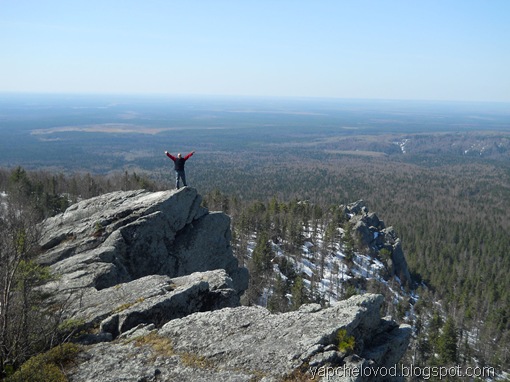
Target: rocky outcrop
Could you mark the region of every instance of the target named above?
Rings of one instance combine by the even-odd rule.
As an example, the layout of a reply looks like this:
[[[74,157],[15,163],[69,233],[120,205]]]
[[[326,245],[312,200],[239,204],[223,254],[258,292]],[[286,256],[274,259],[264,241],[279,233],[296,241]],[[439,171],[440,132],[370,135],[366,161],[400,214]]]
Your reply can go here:
[[[410,274],[400,241],[393,227],[385,227],[384,221],[380,220],[375,213],[370,212],[362,200],[344,206],[344,212],[353,228],[353,234],[359,241],[363,245],[378,252],[384,249],[391,255],[385,260],[391,270],[391,275],[398,277],[405,286],[411,284],[411,278]]]
[[[269,381],[318,379],[326,367],[393,367],[403,355],[410,338],[410,328],[380,317],[382,296],[369,294],[354,297],[325,309],[315,304],[302,306],[298,311],[275,315],[261,307],[240,307],[240,296],[248,285],[248,270],[239,267],[230,247],[230,219],[222,213],[210,212],[201,206],[201,198],[192,187],[177,191],[151,192],[139,191],[115,192],[75,204],[62,214],[47,220],[42,225],[41,254],[37,261],[48,266],[60,277],[40,288],[52,295],[51,302],[58,306],[67,324],[87,332],[73,339],[83,345],[83,351],[66,372],[70,381]],[[342,330],[347,338],[354,339],[352,350],[341,352],[337,335]],[[361,206],[362,223],[384,228],[375,215],[368,214]],[[378,380],[373,378],[341,379],[353,381]],[[392,231],[383,233],[391,238]]]
[[[67,316],[79,321],[82,329],[99,327],[99,334],[90,334],[77,338],[77,342],[86,343],[110,341],[138,326],[151,324],[159,327],[171,320],[183,317],[195,312],[210,311],[227,307],[239,306],[240,301],[239,296],[233,288],[232,280],[227,276],[224,270],[217,270],[205,272],[199,272],[186,276],[175,278],[157,275],[143,277],[131,282],[100,290],[86,289],[72,295],[65,310]]]
[[[114,343],[93,345],[84,351],[77,366],[68,372],[71,381],[172,381],[262,381],[301,380],[315,376],[318,381],[322,370],[331,367],[353,368],[366,367],[394,367],[406,350],[410,336],[410,327],[397,325],[381,318],[379,313],[383,298],[378,295],[354,296],[330,308],[323,309],[318,305],[304,305],[298,311],[281,314],[272,314],[262,307],[246,307],[228,308],[212,312],[196,313],[186,317],[170,321],[160,329],[140,327]],[[338,331],[345,328],[347,336],[355,336],[355,346],[352,355],[338,351]],[[338,381],[378,381],[377,377],[350,379],[337,377]]]
[[[64,318],[71,318],[86,327],[101,326],[101,336],[93,340],[110,339],[141,323],[152,323],[160,326],[171,319],[181,317],[194,312],[239,305],[239,297],[248,286],[248,271],[244,268],[239,268],[230,246],[230,218],[222,213],[212,213],[200,206],[201,198],[193,188],[183,188],[178,191],[148,192],[142,191],[114,192],[77,203],[61,214],[47,220],[41,225],[42,237],[40,242],[43,252],[38,259],[39,263],[49,265],[59,279],[47,284],[42,288],[54,295],[54,301],[64,309]]]
[[[50,265],[53,270],[60,275],[59,287],[69,290],[92,287],[98,290],[134,280],[149,275],[166,275],[170,277],[177,277],[197,272],[223,268],[232,279],[236,290],[241,293],[247,288],[248,276],[247,270],[239,267],[230,247],[230,218],[222,213],[211,213],[201,206],[201,198],[193,188],[183,188],[178,191],[148,192],[142,191],[114,192],[80,202],[70,207],[64,213],[43,222],[41,245],[44,252],[38,259],[41,264]]]

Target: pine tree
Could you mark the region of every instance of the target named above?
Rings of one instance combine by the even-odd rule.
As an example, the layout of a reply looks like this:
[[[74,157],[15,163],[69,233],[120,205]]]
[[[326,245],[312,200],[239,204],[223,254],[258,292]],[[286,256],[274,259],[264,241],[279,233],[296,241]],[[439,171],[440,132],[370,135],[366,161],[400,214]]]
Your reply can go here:
[[[269,271],[272,267],[272,260],[274,256],[269,240],[268,234],[264,231],[259,233],[257,238],[257,242],[253,252],[252,259],[255,270],[259,273],[265,273]]]
[[[249,264],[250,280],[250,284],[246,294],[250,303],[258,304],[260,296],[261,296],[270,283],[270,275],[272,268],[272,260],[274,256],[269,240],[268,235],[264,230],[258,234],[256,246],[253,251],[251,260]]]
[[[457,329],[454,321],[452,317],[448,317],[446,321],[441,334],[438,339],[438,345],[437,350],[441,363],[446,364],[451,364],[457,362],[458,356],[458,347],[457,342],[458,338]]]
[[[278,274],[277,274],[272,294],[268,302],[268,309],[272,312],[284,312],[288,311],[289,303],[286,296],[288,292],[288,286],[286,281],[282,279],[282,277]]]
[[[441,317],[438,313],[437,311],[434,311],[430,322],[429,325],[428,335],[429,341],[433,348],[437,348],[440,334],[440,330],[443,325],[443,322]]]
[[[303,279],[301,276],[297,276],[294,281],[294,283],[292,287],[292,309],[297,310],[302,304],[306,303],[307,299],[306,296],[306,292],[304,284]]]

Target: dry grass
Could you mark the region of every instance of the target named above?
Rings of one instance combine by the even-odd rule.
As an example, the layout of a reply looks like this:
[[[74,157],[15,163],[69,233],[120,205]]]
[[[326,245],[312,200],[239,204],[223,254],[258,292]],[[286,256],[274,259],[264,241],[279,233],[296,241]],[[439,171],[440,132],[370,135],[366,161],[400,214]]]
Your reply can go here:
[[[149,346],[153,350],[155,357],[159,356],[170,357],[176,355],[171,342],[170,339],[160,336],[156,332],[152,332],[147,335],[139,337],[137,337],[134,341],[135,346],[139,346],[140,347],[145,346]]]

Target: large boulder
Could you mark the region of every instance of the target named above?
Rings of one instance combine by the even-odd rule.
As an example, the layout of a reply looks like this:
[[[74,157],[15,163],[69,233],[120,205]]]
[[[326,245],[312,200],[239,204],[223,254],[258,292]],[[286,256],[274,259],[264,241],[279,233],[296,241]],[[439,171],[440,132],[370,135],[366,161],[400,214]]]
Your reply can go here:
[[[223,269],[205,272],[199,272],[176,278],[158,275],[146,276],[130,282],[99,290],[92,288],[85,288],[79,292],[75,292],[70,295],[69,302],[65,309],[65,316],[70,318],[79,323],[81,329],[99,328],[99,332],[95,334],[89,334],[77,338],[76,342],[84,343],[110,341],[138,326],[151,324],[158,328],[172,319],[184,317],[195,312],[210,311],[227,307],[240,306],[240,299],[238,294],[233,288],[233,283]]]
[[[39,263],[50,266],[61,277],[54,287],[69,291],[92,287],[98,290],[124,283],[149,275],[162,275],[177,277],[197,272],[219,269],[225,269],[240,295],[248,286],[248,271],[239,267],[230,245],[230,218],[221,212],[211,213],[201,206],[201,198],[193,188],[186,187],[177,191],[147,192],[142,190],[110,193],[80,202],[68,208],[64,213],[43,221],[42,228],[41,248],[45,251],[39,256]]]
[[[167,381],[261,381],[302,380],[320,376],[321,371],[329,367],[357,367],[361,364],[372,367],[392,367],[399,361],[406,349],[411,335],[411,328],[406,325],[399,326],[380,317],[380,310],[383,300],[382,296],[369,294],[355,297],[323,310],[319,305],[304,305],[298,311],[281,314],[271,314],[267,309],[260,307],[238,307],[194,314],[170,321],[160,329],[139,327],[121,340],[112,343],[95,345],[85,349],[76,366],[68,372],[70,381],[148,381],[152,380]],[[352,355],[338,350],[338,334],[341,329],[345,330],[347,336],[354,336],[355,345]],[[359,378],[351,381],[361,381],[367,379]],[[351,379],[336,379],[342,381]]]

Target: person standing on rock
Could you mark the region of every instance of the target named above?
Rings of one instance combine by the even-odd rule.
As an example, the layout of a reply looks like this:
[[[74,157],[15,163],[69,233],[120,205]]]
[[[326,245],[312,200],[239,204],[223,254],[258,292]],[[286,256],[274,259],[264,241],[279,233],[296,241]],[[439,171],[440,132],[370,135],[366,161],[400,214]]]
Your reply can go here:
[[[184,157],[182,157],[181,153],[177,153],[177,157],[172,156],[168,151],[165,151],[165,153],[169,158],[173,160],[174,164],[174,168],[176,175],[176,189],[180,188],[179,180],[182,179],[183,184],[186,188],[187,184],[186,183],[185,170],[184,171],[185,162],[196,152],[194,151],[193,151],[188,154]]]

